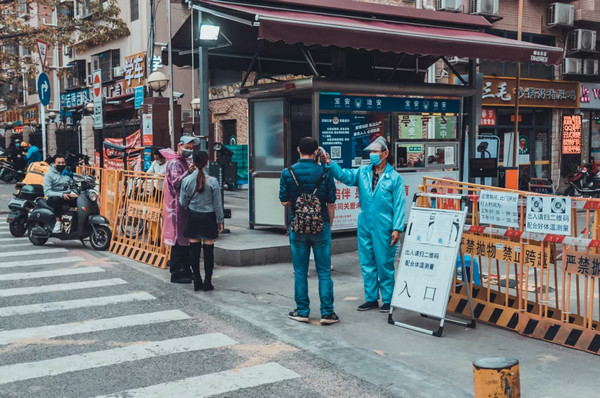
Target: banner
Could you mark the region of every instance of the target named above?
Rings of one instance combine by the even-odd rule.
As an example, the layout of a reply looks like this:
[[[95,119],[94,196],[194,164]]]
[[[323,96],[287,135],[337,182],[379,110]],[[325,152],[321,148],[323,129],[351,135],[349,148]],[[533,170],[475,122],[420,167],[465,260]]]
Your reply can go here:
[[[360,212],[359,196],[357,187],[349,187],[338,181],[335,181],[336,189],[335,217],[332,227],[332,231],[350,229],[356,229],[357,227],[358,216]]]
[[[138,130],[126,138],[126,142],[128,157],[128,170],[138,171],[142,171],[142,158],[141,151],[136,149],[142,147],[142,135],[140,130]],[[105,148],[103,149],[104,163],[104,169],[123,170],[123,166],[122,153]],[[105,138],[103,142],[107,142],[118,145],[123,145],[123,141],[122,138]]]

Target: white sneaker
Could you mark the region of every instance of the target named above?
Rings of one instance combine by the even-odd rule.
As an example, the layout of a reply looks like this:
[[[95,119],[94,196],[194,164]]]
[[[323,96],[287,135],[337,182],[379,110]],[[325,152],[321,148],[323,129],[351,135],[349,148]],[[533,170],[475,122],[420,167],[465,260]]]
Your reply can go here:
[[[59,221],[57,221],[54,226],[52,232],[53,233],[60,233],[62,229],[62,223]]]

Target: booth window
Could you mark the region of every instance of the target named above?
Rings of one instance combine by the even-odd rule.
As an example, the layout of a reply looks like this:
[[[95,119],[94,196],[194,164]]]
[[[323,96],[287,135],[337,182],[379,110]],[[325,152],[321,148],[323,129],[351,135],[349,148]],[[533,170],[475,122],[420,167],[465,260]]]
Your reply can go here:
[[[398,138],[401,140],[419,140],[434,139],[438,140],[449,139],[456,139],[457,135],[457,116],[445,115],[440,115],[434,116],[423,114],[400,114],[398,117]]]
[[[253,120],[255,135],[254,145],[255,167],[256,171],[269,172],[280,172],[284,167],[284,100],[269,100],[267,101],[258,101],[253,103]]]

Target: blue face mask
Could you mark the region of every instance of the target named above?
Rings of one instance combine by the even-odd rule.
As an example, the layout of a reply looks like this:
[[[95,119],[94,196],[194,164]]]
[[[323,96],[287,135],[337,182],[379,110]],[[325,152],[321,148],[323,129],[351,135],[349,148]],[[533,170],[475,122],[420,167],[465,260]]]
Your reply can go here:
[[[381,162],[382,161],[380,155],[375,153],[371,153],[369,156],[371,164],[374,166],[378,166]]]

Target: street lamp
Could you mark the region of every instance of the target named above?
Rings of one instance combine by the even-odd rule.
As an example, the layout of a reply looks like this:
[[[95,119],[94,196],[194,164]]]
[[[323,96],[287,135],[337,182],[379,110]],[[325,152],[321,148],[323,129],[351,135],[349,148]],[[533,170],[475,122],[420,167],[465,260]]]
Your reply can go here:
[[[162,92],[166,90],[167,86],[168,86],[169,80],[165,75],[165,74],[159,71],[156,71],[149,75],[147,82],[148,87],[154,91],[158,92],[159,96],[162,97]]]
[[[48,119],[51,121],[49,122],[54,122],[55,118],[56,120],[57,114],[54,112],[52,111],[48,113]]]
[[[208,24],[202,24],[200,28],[200,40],[207,41],[213,41],[217,40],[220,32],[220,26],[216,25]]]
[[[90,102],[85,105],[85,109],[88,113],[92,114],[94,110],[94,106],[93,102]]]

